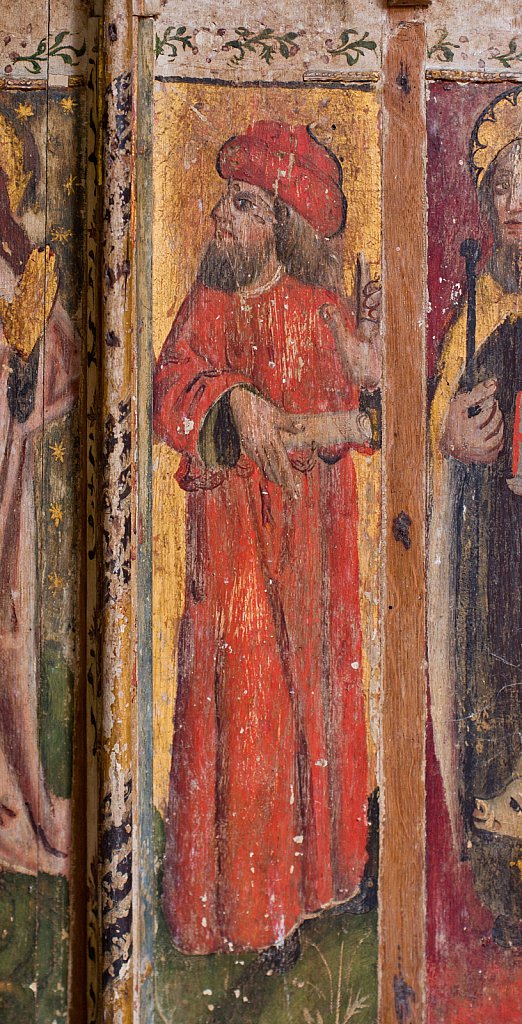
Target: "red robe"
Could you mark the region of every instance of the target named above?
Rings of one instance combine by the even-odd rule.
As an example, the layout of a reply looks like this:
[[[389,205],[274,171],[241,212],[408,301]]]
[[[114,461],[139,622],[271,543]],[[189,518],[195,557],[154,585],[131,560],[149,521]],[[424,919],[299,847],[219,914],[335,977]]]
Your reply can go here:
[[[336,295],[285,276],[268,291],[248,299],[196,285],[184,303],[161,352],[155,375],[155,431],[182,455],[177,481],[188,492],[186,597],[179,641],[179,663],[163,889],[164,910],[177,947],[188,953],[208,953],[222,949],[260,949],[283,939],[302,919],[335,901],[348,900],[360,883],[366,859],[368,774],[365,708],[362,688],[355,472],[348,445],[290,456],[301,482],[299,498],[287,497],[244,455],[233,468],[207,468],[197,448],[206,415],[229,389],[244,383],[289,413],[315,413],[358,408],[358,388],[346,382],[333,338],[317,312],[324,302],[335,302],[348,320],[351,316]]]

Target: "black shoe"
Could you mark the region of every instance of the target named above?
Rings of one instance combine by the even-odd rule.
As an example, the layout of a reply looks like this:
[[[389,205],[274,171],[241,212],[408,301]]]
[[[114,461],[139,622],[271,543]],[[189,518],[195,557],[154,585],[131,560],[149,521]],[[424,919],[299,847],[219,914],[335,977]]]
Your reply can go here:
[[[276,974],[285,974],[293,968],[299,959],[301,954],[301,945],[299,928],[297,928],[280,944],[271,946],[266,949],[261,951],[260,956],[264,969],[273,971]]]
[[[336,917],[344,914],[355,915],[359,915],[367,913],[375,909],[377,905],[378,888],[376,879],[363,877],[359,890],[355,895],[345,902],[335,905],[327,912],[329,916]]]

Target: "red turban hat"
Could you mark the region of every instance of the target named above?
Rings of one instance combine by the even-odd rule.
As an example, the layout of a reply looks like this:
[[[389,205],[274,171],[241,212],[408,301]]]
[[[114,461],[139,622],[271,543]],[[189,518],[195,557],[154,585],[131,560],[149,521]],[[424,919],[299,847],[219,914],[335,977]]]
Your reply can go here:
[[[317,141],[305,125],[294,126],[274,121],[260,121],[250,126],[244,134],[231,138],[222,146],[217,159],[217,170],[224,179],[234,179],[261,187],[275,195],[304,217],[317,232],[326,237],[332,237],[345,226],[346,200],[342,190],[342,169],[336,157],[324,146]]]

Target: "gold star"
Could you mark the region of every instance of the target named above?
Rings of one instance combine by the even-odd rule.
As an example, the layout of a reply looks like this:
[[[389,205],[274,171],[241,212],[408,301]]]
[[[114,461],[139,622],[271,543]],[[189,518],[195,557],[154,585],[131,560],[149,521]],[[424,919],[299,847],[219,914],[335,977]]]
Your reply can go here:
[[[65,242],[71,237],[72,233],[71,229],[59,228],[51,228],[51,241],[56,242]]]
[[[65,190],[69,196],[73,194],[75,187],[79,184],[76,176],[70,175],[64,185]]]
[[[77,105],[76,101],[72,97],[68,96],[70,97],[65,97],[60,101],[60,105],[66,113],[71,113]]]
[[[52,503],[50,506],[49,511],[51,519],[57,528],[63,520],[63,511],[62,506],[58,503]]]
[[[20,102],[16,110],[16,115],[19,120],[25,121],[34,115],[34,111],[30,103],[26,102]]]
[[[66,450],[65,443],[61,440],[54,442],[50,443],[49,447],[55,460],[58,462],[64,463],[64,457]]]
[[[64,581],[62,577],[58,576],[57,572],[52,572],[54,573],[48,574],[49,585],[48,590],[56,592],[63,588]]]

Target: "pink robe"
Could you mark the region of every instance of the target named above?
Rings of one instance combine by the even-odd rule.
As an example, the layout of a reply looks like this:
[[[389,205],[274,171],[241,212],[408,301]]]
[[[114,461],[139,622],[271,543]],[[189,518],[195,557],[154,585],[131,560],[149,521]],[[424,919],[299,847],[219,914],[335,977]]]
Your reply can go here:
[[[71,409],[76,398],[80,368],[78,341],[69,317],[57,302],[47,325],[44,342],[41,338],[34,407],[25,422],[19,422],[12,414],[6,397],[12,349],[4,342],[0,326],[0,865],[11,870],[46,870],[54,873],[63,870],[63,863],[38,844],[35,827],[52,813],[52,799],[46,789],[40,765],[28,754],[38,740],[37,699],[39,674],[38,591],[49,585],[38,576],[35,494],[35,443],[46,425],[63,416]],[[28,713],[23,722],[12,709],[22,702]],[[32,731],[29,737],[22,732],[28,728]]]

